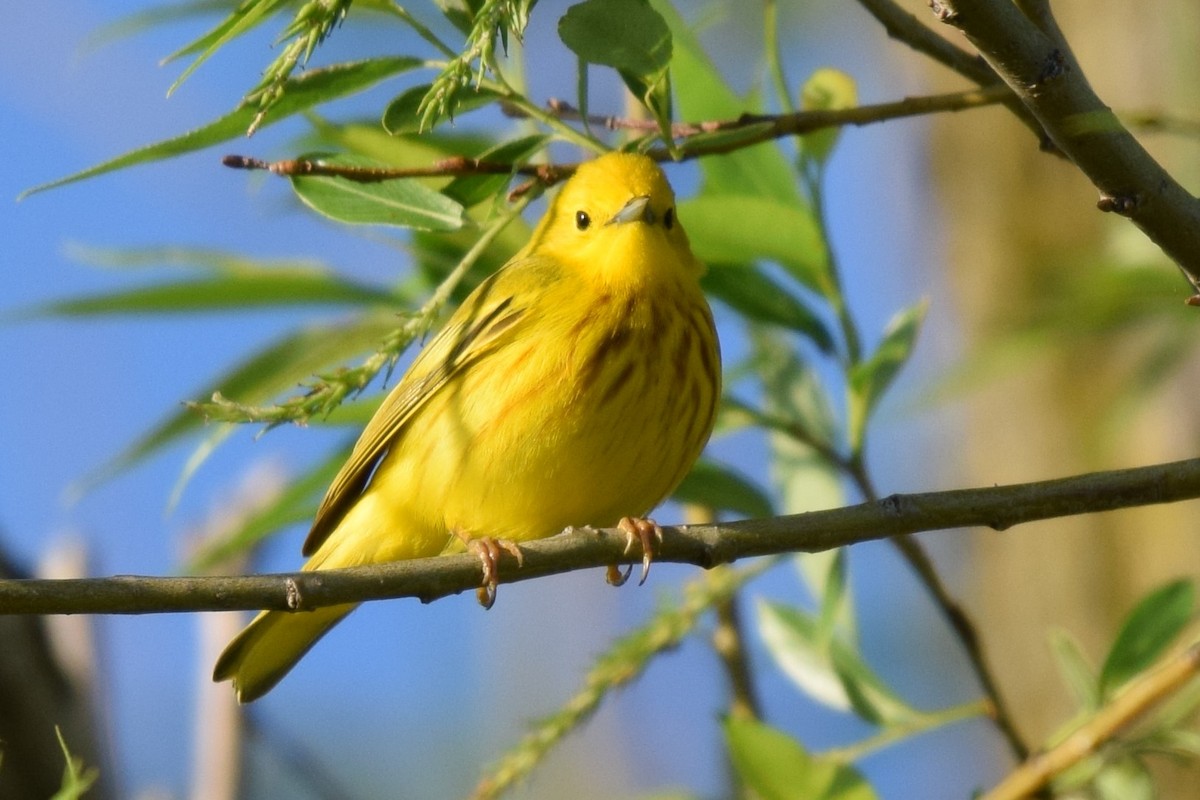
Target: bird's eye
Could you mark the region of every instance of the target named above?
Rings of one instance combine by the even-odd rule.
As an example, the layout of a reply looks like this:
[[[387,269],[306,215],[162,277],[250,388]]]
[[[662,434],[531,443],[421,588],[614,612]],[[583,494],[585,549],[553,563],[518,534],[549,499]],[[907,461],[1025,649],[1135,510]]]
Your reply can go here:
[[[671,230],[673,228],[675,220],[674,211],[673,207],[669,209],[664,213],[663,220],[664,225],[667,230]]]
[[[575,217],[575,223],[578,230],[582,231],[587,229],[590,225],[591,221],[589,215],[584,211],[581,210],[576,212]]]

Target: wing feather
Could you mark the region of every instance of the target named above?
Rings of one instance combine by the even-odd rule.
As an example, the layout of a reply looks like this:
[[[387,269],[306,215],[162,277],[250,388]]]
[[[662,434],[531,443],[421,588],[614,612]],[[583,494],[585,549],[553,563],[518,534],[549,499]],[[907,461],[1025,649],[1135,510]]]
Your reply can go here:
[[[302,551],[305,556],[311,555],[337,526],[345,514],[366,488],[376,467],[413,418],[429,400],[465,368],[500,346],[514,335],[517,323],[526,317],[527,308],[518,306],[512,293],[506,291],[502,276],[515,264],[511,264],[482,283],[454,314],[446,325],[418,356],[404,376],[383,402],[362,433],[349,458],[335,477],[318,510]]]

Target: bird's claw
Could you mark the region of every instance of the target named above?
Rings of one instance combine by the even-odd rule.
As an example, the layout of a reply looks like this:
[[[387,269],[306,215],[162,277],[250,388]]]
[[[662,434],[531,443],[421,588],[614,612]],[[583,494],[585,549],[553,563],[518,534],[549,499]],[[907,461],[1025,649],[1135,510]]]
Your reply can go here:
[[[523,566],[524,555],[514,541],[489,537],[469,538],[464,537],[467,551],[476,555],[480,560],[482,568],[482,582],[477,591],[478,602],[486,609],[490,609],[495,603],[499,578],[499,561],[502,551],[507,552],[515,558],[519,567]]]
[[[623,517],[619,522],[617,527],[626,534],[626,546],[623,553],[629,555],[635,540],[639,542],[642,550],[642,570],[639,585],[645,584],[654,554],[654,542],[662,543],[663,539],[663,529],[653,520],[634,517]],[[623,574],[616,565],[610,565],[606,575],[607,582],[614,586],[622,586],[632,574],[632,563]]]

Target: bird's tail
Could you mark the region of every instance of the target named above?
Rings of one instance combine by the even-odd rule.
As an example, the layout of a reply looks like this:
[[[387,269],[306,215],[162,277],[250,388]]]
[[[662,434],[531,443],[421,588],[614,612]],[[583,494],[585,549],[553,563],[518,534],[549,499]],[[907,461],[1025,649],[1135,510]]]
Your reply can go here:
[[[232,680],[238,703],[248,703],[260,697],[276,685],[323,635],[344,617],[356,608],[357,603],[322,608],[306,612],[265,611],[259,614],[224,650],[214,668],[213,679],[217,681]]]

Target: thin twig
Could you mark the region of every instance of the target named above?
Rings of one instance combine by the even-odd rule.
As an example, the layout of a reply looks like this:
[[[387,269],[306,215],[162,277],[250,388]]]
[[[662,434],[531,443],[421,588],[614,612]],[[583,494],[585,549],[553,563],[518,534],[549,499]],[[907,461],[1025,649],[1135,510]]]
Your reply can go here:
[[[895,496],[834,510],[731,523],[668,528],[657,560],[709,567],[747,557],[800,551],[811,552],[922,531],[981,526],[1001,530],[1029,521],[1200,498],[1200,459],[1014,485]],[[143,577],[133,576],[55,581],[0,580],[0,614],[151,613],[245,609],[309,610],[342,603],[408,597],[429,601],[477,587],[480,575],[478,558],[463,554],[344,569],[239,577]],[[626,535],[617,528],[599,531],[579,530],[524,544],[524,566],[519,569],[513,556],[501,555],[503,582],[515,582],[625,561]]]
[[[683,138],[680,148],[681,156],[678,160],[664,147],[650,148],[646,154],[658,161],[687,160],[730,152],[777,139],[840,126],[860,126],[907,117],[971,109],[1001,103],[1011,92],[1002,85],[989,88],[944,94],[905,98],[899,101],[835,110],[814,110],[775,115],[743,115],[733,119],[679,124],[672,127],[676,136]],[[333,176],[361,182],[377,182],[396,179],[472,175],[517,174],[550,186],[567,178],[579,167],[578,163],[542,164],[517,164],[464,157],[447,158],[427,166],[407,168],[379,168],[332,164],[306,159],[295,159],[270,162],[242,155],[227,155],[221,160],[224,165],[232,168],[269,171],[280,176]],[[641,130],[642,122],[605,117],[588,117],[592,124]],[[746,135],[719,142],[691,139],[706,134],[744,130]],[[550,111],[569,119],[579,113],[567,104],[557,101]]]
[[[1100,746],[1112,739],[1131,723],[1179,690],[1200,673],[1200,643],[1194,643],[1170,659],[1159,668],[1145,673],[1135,679],[1107,705],[1098,711],[1071,734],[1050,750],[1036,754],[1008,776],[979,800],[1016,800],[1027,797],[1045,787],[1053,778],[1097,751]]]
[[[1029,756],[1029,747],[1021,737],[1012,714],[985,655],[982,641],[970,616],[947,588],[927,551],[914,535],[893,536],[889,541],[911,568],[960,643],[990,707],[987,712],[1007,742],[1015,758],[1020,762]],[[869,500],[877,500],[877,493],[860,457],[850,462],[850,474],[864,496]]]

